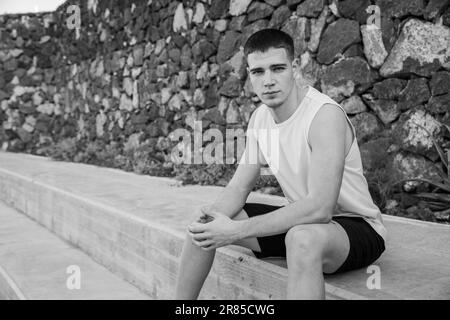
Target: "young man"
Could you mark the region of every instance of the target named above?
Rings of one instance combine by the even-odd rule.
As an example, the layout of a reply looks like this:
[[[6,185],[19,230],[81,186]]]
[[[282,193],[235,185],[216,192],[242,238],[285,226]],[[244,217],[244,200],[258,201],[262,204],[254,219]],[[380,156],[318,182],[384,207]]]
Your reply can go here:
[[[202,209],[198,219],[188,226],[188,233],[182,254],[176,289],[176,299],[196,299],[210,270],[217,248],[231,244],[241,245],[251,249],[256,257],[280,256],[286,257],[288,269],[287,299],[321,299],[325,297],[324,274],[338,273],[370,265],[383,253],[386,233],[379,208],[373,203],[363,171],[355,130],[342,107],[330,98],[309,86],[299,88],[294,78],[300,64],[294,57],[293,39],[285,33],[274,29],[267,29],[256,32],[249,38],[244,48],[248,64],[247,69],[254,91],[263,103],[252,113],[247,130],[246,148],[234,176],[215,203]],[[261,166],[266,163],[271,168],[289,202],[287,206],[273,206],[245,202],[259,175]],[[276,134],[279,152],[270,152],[268,142],[253,133],[260,129],[266,129]],[[256,161],[243,161],[251,154],[256,154]]]

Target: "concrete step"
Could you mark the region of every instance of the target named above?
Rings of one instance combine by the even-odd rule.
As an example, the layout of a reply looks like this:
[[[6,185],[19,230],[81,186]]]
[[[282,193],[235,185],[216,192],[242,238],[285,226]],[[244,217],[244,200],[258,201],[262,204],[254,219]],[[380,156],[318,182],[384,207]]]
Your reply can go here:
[[[82,164],[53,161],[47,158],[24,154],[0,152],[0,196],[5,202],[29,216],[71,243],[80,248],[98,262],[122,278],[132,283],[155,299],[172,299],[185,228],[201,206],[210,203],[221,191],[222,187],[206,186],[181,186],[173,179],[144,176],[117,170]],[[376,264],[381,272],[381,289],[368,289],[367,282],[371,274],[365,269],[358,270],[325,278],[327,298],[336,299],[450,299],[450,248],[446,245],[450,240],[450,226],[423,222],[383,215],[390,235],[387,244],[387,250]],[[286,275],[285,261],[271,259],[257,260],[249,250],[235,246],[218,249],[212,271],[208,277],[200,297],[216,299],[285,299]],[[286,204],[286,199],[252,192],[247,201],[274,204]]]
[[[31,219],[0,201],[0,299],[16,300],[37,299],[41,300],[56,299],[151,299],[138,289],[112,273],[104,267],[95,262],[81,250],[66,242]]]

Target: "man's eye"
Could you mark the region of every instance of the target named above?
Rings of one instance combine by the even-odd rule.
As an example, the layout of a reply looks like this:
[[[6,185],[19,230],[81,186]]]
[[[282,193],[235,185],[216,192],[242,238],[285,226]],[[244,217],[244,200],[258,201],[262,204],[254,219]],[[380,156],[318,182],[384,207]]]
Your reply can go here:
[[[282,71],[286,68],[282,67],[276,67],[272,70],[277,71]]]
[[[254,75],[259,75],[263,73],[261,70],[256,70],[251,73]]]

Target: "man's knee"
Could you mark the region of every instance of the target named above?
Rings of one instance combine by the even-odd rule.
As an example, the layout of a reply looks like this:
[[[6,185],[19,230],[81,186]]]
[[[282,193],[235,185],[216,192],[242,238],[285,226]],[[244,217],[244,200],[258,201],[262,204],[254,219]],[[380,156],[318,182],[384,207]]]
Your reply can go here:
[[[285,239],[287,258],[293,263],[311,263],[321,261],[323,253],[325,240],[326,238],[325,230],[319,226],[309,225],[305,226],[296,226],[291,228],[287,233]]]

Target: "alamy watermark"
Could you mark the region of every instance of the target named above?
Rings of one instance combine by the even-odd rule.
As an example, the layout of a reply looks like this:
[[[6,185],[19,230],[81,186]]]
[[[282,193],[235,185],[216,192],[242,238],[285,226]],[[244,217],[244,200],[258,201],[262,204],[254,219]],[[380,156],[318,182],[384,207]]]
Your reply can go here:
[[[66,285],[67,289],[72,290],[80,290],[81,288],[81,268],[77,265],[71,265],[67,267],[66,272],[69,275],[66,281]]]
[[[367,18],[366,24],[369,26],[374,26],[378,29],[381,29],[381,16],[380,7],[377,5],[371,5],[366,8],[366,12],[371,15]]]
[[[371,274],[368,278],[366,282],[366,285],[369,290],[373,290],[375,289],[380,290],[381,288],[381,269],[379,266],[375,265],[370,265],[367,269],[367,274]]]
[[[279,166],[279,153],[280,147],[279,128],[263,129],[247,129],[246,135],[243,129],[239,128],[227,128],[224,137],[221,130],[214,128],[210,128],[203,133],[202,121],[194,121],[193,127],[193,131],[183,128],[178,128],[169,134],[169,138],[173,141],[179,142],[171,151],[171,160],[177,164],[232,164],[239,158],[239,164],[256,164],[262,161],[261,155],[270,166],[272,173],[277,173]],[[209,142],[204,148],[203,142]],[[227,155],[233,154],[233,157],[228,157]]]
[[[71,15],[66,19],[66,25],[69,30],[71,30],[75,29],[75,35],[76,39],[80,38],[81,18],[80,7],[77,5],[71,5],[67,7],[67,9],[66,13]]]

